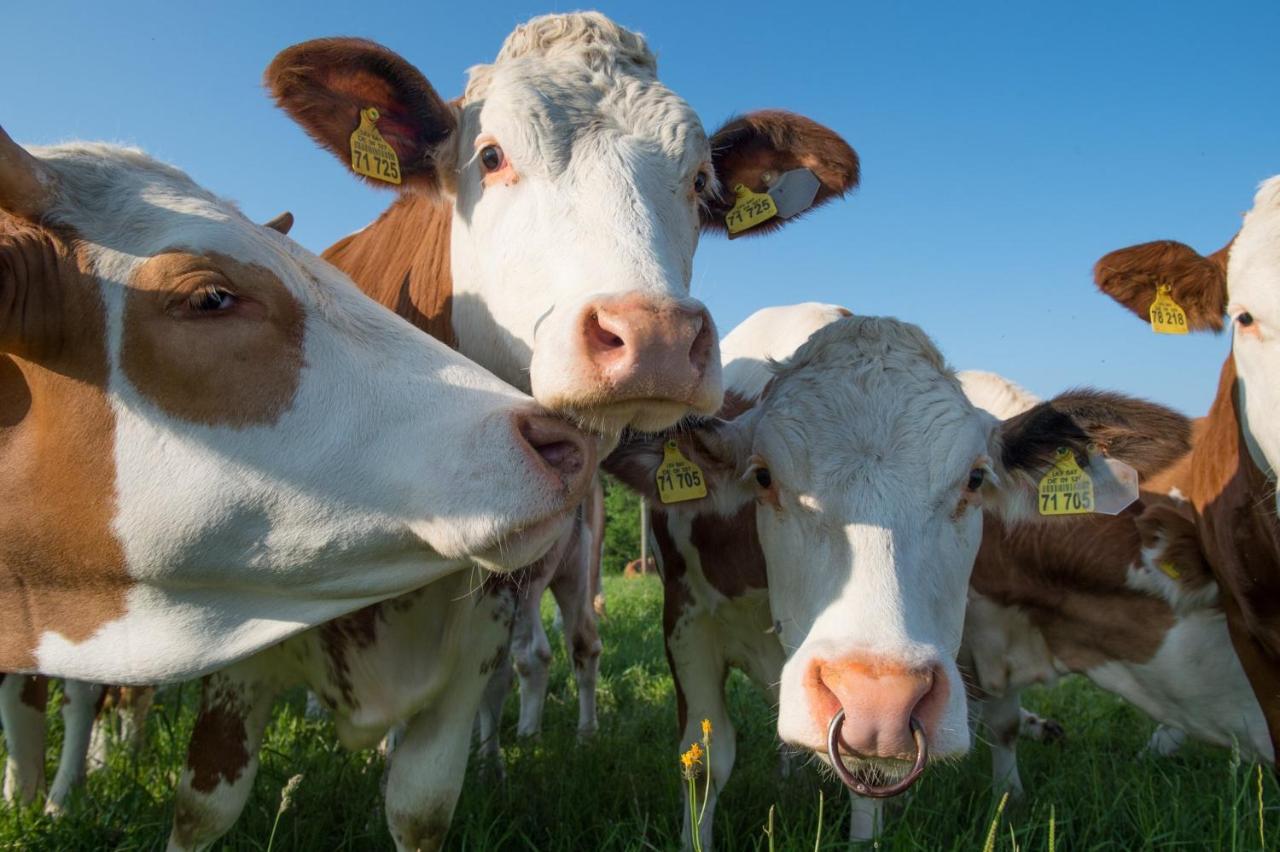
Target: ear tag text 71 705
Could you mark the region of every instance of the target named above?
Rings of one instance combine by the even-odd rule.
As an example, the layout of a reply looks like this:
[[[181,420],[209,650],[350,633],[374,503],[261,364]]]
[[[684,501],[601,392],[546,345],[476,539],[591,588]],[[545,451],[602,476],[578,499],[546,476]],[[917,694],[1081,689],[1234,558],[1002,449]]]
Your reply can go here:
[[[1169,285],[1158,285],[1156,297],[1149,309],[1149,317],[1153,332],[1167,334],[1188,334],[1187,318],[1185,312],[1173,299]]]
[[[360,123],[350,136],[351,166],[356,173],[397,185],[401,184],[401,174],[397,155],[393,147],[382,137],[375,125],[381,115],[376,108],[368,107],[360,111]]]
[[[703,498],[707,495],[705,479],[702,471],[696,464],[685,458],[674,441],[667,441],[664,446],[663,460],[656,472],[656,483],[660,501],[664,504],[668,504]]]
[[[1138,475],[1135,469],[1120,460],[1106,457],[1091,446],[1089,453],[1089,470],[1085,471],[1078,465],[1074,453],[1065,448],[1059,449],[1054,465],[1039,482],[1038,495],[1039,514],[1047,516],[1097,513],[1111,515],[1118,514],[1138,499],[1139,493]]]

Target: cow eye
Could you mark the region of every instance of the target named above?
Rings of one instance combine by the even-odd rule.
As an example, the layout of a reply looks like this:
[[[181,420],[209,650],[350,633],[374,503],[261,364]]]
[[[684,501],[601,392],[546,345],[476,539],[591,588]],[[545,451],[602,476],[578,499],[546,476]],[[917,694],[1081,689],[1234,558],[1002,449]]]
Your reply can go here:
[[[485,171],[490,172],[495,172],[501,169],[505,163],[505,157],[503,151],[498,145],[490,144],[482,148],[480,152],[480,160]]]
[[[236,305],[237,299],[235,295],[228,290],[215,286],[211,286],[192,293],[187,300],[187,307],[190,312],[196,314],[210,314],[228,311]]]
[[[975,492],[981,489],[985,482],[986,472],[984,468],[973,468],[970,472],[966,485],[966,489],[971,492]]]
[[[762,488],[767,489],[771,487],[772,483],[772,479],[771,474],[768,468],[761,467],[756,469],[755,474],[755,478],[758,485]]]
[[[695,177],[693,186],[695,193],[700,194],[705,190],[708,182],[708,177],[706,173],[700,170]]]
[[[1249,327],[1254,323],[1254,319],[1250,313],[1246,311],[1239,314],[1236,319],[1238,324],[1243,327]]]

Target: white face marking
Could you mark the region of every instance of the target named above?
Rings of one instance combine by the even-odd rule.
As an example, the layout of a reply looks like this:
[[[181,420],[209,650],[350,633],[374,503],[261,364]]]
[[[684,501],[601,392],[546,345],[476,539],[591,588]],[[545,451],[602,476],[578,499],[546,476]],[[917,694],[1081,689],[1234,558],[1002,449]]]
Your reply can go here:
[[[400,594],[478,558],[494,567],[515,568],[540,556],[569,521],[565,511],[577,501],[522,442],[511,425],[516,412],[536,412],[531,400],[361,295],[348,278],[277,233],[256,225],[176,171],[136,152],[101,145],[77,144],[35,151],[58,180],[60,198],[50,220],[75,228],[101,281],[110,365],[108,396],[115,417],[116,535],[124,548],[129,575],[144,584],[131,590],[127,615],[79,646],[51,637],[41,649],[42,670],[93,680],[160,680],[199,674],[295,631],[383,597]],[[133,273],[151,254],[175,248],[196,253],[215,252],[271,270],[305,312],[303,363],[295,391],[274,422],[238,427],[191,422],[169,414],[136,387],[120,366],[125,340],[124,304]],[[227,352],[228,369],[241,369],[234,352]]]
[[[451,262],[454,281],[454,323],[463,352],[480,357],[504,379],[545,399],[540,384],[591,386],[593,366],[577,356],[583,311],[604,297],[634,294],[657,300],[677,300],[700,312],[702,305],[688,298],[694,252],[698,242],[701,200],[691,189],[699,172],[709,173],[710,148],[700,120],[687,103],[656,80],[656,66],[646,48],[632,53],[602,41],[588,48],[568,44],[548,52],[509,56],[507,47],[496,64],[473,70],[457,135],[457,179]],[[490,174],[481,153],[490,144],[500,148],[504,167]],[[718,370],[713,383],[718,406]]]
[[[964,752],[968,743],[963,689],[954,661],[960,642],[968,581],[981,536],[980,500],[965,492],[971,471],[990,453],[994,419],[974,409],[939,356],[919,331],[894,322],[855,319],[818,330],[790,362],[778,369],[766,398],[751,416],[751,449],[739,455],[770,471],[772,483],[757,509],[758,535],[767,560],[771,606],[789,659],[782,676],[779,731],[784,740],[811,745],[825,740],[806,691],[805,673],[816,660],[875,659],[905,668],[935,669],[947,680],[948,695],[930,746],[937,754]]]
[[[1280,348],[1280,179],[1280,175],[1263,183],[1230,251],[1228,266],[1228,312],[1233,328],[1232,350],[1239,380],[1239,392],[1246,443],[1257,465],[1273,475],[1280,469]]]

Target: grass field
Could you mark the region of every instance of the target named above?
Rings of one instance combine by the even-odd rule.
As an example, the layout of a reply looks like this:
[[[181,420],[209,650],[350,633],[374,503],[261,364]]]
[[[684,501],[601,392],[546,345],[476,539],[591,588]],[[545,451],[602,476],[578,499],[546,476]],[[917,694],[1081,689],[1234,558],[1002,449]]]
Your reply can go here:
[[[507,742],[508,781],[490,784],[472,767],[446,848],[465,850],[629,850],[677,848],[680,814],[674,699],[661,647],[659,584],[652,577],[634,581],[609,578],[600,691],[601,735],[588,747],[575,743],[576,706],[573,681],[558,644],[544,735],[538,743]],[[1069,739],[1060,745],[1021,744],[1020,754],[1027,798],[1005,810],[996,829],[994,849],[1049,849],[1049,822],[1053,813],[1057,850],[1189,849],[1255,850],[1280,848],[1280,792],[1270,772],[1263,772],[1262,795],[1265,841],[1260,837],[1258,773],[1223,750],[1194,746],[1170,760],[1137,757],[1153,726],[1145,717],[1079,679],[1031,693],[1027,705],[1064,723]],[[382,817],[379,790],[381,762],[372,752],[352,753],[339,749],[329,723],[305,719],[301,691],[282,702],[267,739],[257,786],[241,819],[219,848],[242,850],[359,850],[392,848]],[[192,725],[195,684],[163,693],[149,723],[147,748],[137,760],[118,754],[111,766],[91,776],[86,793],[56,822],[33,811],[0,811],[0,849],[160,849],[167,837],[174,785]],[[849,805],[838,784],[805,767],[784,781],[778,776],[770,708],[751,685],[736,675],[730,682],[730,705],[738,722],[740,758],[721,800],[716,829],[720,849],[768,849],[762,829],[774,804],[776,849],[814,850],[820,793],[825,796],[821,849],[844,848]],[[987,752],[984,747],[957,765],[933,768],[891,818],[884,849],[982,850],[996,809],[988,783]],[[284,783],[297,772],[304,775],[292,808],[284,813],[269,845]],[[508,704],[505,732],[514,732],[515,697]],[[52,739],[61,739],[56,719]]]

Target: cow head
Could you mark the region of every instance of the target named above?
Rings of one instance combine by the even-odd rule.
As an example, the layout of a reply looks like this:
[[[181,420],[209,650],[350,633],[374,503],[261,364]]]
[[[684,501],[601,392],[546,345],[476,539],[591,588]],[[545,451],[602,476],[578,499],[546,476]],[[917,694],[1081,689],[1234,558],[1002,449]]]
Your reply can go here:
[[[0,644],[0,670],[29,668],[95,679],[189,676],[303,627],[386,596],[413,589],[475,557],[494,569],[513,569],[538,558],[567,526],[595,466],[595,442],[480,368],[366,298],[346,277],[272,228],[258,226],[179,172],[134,150],[84,143],[25,151],[0,130],[0,469],[0,618],[7,626]]]
[[[782,112],[759,112],[731,121],[709,138],[689,104],[658,81],[656,60],[642,37],[595,13],[541,16],[518,28],[506,41],[493,64],[474,67],[462,98],[446,103],[414,66],[381,45],[346,37],[297,44],[278,55],[266,72],[266,82],[279,104],[319,142],[351,167],[350,137],[366,108],[378,109],[380,133],[395,150],[404,175],[400,190],[440,197],[453,204],[452,232],[453,324],[462,350],[553,409],[566,411],[603,430],[664,428],[689,413],[711,414],[722,400],[717,334],[705,308],[689,296],[694,251],[702,230],[723,231],[739,184],[762,193],[785,172],[806,167],[819,179],[815,206],[857,185],[858,157],[838,135],[806,118]],[[777,217],[747,233],[762,233],[783,224]]]
[[[1146,321],[1158,285],[1167,285],[1174,300],[1185,309],[1190,330],[1222,331],[1224,315],[1229,319],[1232,333],[1232,356],[1237,377],[1238,409],[1246,444],[1258,467],[1274,476],[1280,469],[1280,334],[1280,175],[1262,183],[1237,235],[1227,245],[1207,257],[1182,243],[1171,241],[1152,242],[1114,251],[1100,259],[1093,270],[1097,287]]]
[[[922,725],[934,757],[963,753],[969,747],[964,691],[955,663],[961,637],[968,583],[987,510],[1015,523],[1034,514],[1036,484],[1062,446],[1084,459],[1092,441],[1124,460],[1171,423],[1187,432],[1185,420],[1147,403],[1086,391],[1060,397],[1003,423],[970,404],[956,378],[927,337],[917,327],[891,319],[854,317],[836,320],[817,331],[788,359],[774,366],[767,387],[755,405],[732,421],[714,420],[669,437],[704,472],[709,487],[706,498],[666,506],[667,511],[715,512],[730,517],[754,501],[758,541],[766,560],[771,610],[788,660],[781,679],[779,734],[785,741],[825,754],[828,725],[839,710],[846,711],[840,736],[851,764],[899,775],[915,751],[910,725],[913,717]],[[625,442],[607,461],[606,468],[654,496],[653,476],[662,460],[662,440],[636,438]]]

